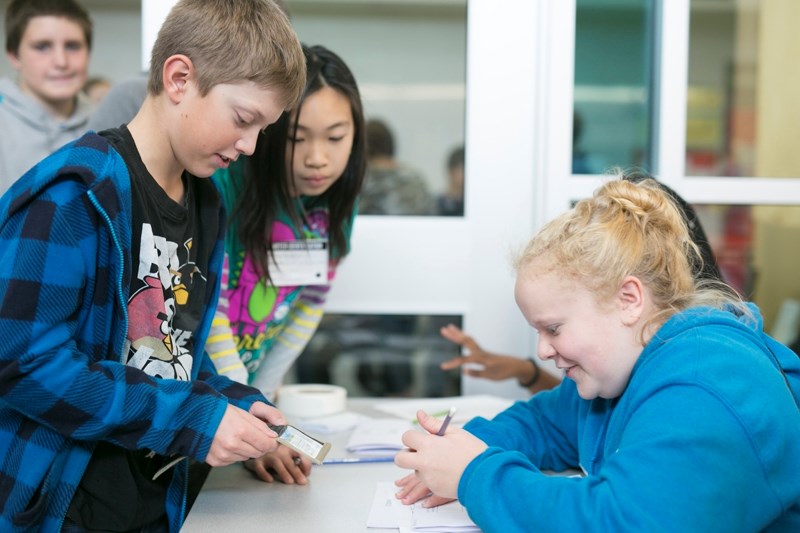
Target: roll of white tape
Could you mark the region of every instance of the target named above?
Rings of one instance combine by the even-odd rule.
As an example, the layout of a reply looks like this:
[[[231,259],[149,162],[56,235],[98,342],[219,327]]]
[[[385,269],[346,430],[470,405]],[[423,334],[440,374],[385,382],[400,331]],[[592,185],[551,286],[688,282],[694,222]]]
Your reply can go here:
[[[281,386],[278,391],[276,404],[279,410],[287,417],[311,418],[335,414],[342,412],[346,409],[347,390],[341,386],[322,384],[296,384]]]

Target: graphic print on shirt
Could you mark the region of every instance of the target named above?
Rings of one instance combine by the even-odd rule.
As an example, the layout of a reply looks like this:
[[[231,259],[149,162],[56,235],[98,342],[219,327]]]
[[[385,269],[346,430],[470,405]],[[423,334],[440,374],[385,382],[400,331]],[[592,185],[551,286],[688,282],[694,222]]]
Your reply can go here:
[[[194,284],[198,280],[206,281],[203,274],[191,259],[192,240],[188,240],[181,246],[162,237],[154,235],[150,224],[143,224],[136,281],[139,286],[133,288],[128,302],[129,326],[127,342],[127,364],[143,370],[148,375],[171,379],[190,380],[192,366],[191,331],[184,331],[176,326],[176,317],[187,303]]]
[[[237,347],[241,355],[242,360],[250,373],[254,372],[260,364],[263,355],[286,324],[288,315],[301,291],[301,286],[274,287],[258,276],[254,262],[248,253],[242,260],[237,285],[231,288],[229,300],[229,317]],[[309,211],[306,216],[307,228],[301,238],[327,238],[328,213],[326,209],[315,209]],[[274,242],[289,242],[299,240],[291,226],[279,221],[273,224],[272,238]],[[329,269],[329,279],[333,273],[333,269]]]

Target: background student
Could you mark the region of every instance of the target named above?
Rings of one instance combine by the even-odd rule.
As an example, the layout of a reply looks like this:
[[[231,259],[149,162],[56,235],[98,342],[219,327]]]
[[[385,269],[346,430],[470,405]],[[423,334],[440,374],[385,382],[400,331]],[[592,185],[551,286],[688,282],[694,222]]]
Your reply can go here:
[[[268,397],[273,398],[284,377],[319,325],[327,293],[338,263],[348,254],[357,198],[365,173],[364,120],[361,98],[352,72],[338,55],[322,46],[304,46],[307,68],[307,82],[300,104],[285,114],[259,138],[255,153],[215,175],[231,218],[226,244],[226,268],[223,272],[221,295],[208,349],[219,372],[257,387]],[[270,466],[284,482],[304,482],[311,466],[305,458],[299,466],[279,456]],[[273,481],[269,472],[260,464],[249,463],[266,481]],[[315,255],[307,252],[324,243]],[[277,455],[288,453],[282,447]]]
[[[113,84],[100,102],[96,106],[91,115],[88,124],[89,130],[98,131],[118,127],[123,124],[127,124],[137,113],[147,95],[147,88],[148,72],[143,72],[135,76]]]
[[[243,154],[252,154],[258,134],[298,100],[305,82],[305,64],[300,44],[284,14],[269,0],[179,0],[167,16],[153,47],[147,100],[128,126],[82,137],[46,159],[13,185],[0,201],[0,388],[0,442],[5,490],[0,491],[0,531],[179,531],[186,510],[188,458],[217,467],[258,456],[277,448],[276,435],[265,423],[282,424],[286,420],[258,391],[217,375],[203,348],[215,309],[223,253],[224,219],[219,196],[208,176]]]
[[[466,350],[466,355],[456,357],[444,362],[440,365],[443,370],[461,368],[463,373],[467,375],[497,381],[515,378],[521,386],[527,388],[533,393],[553,388],[560,383],[562,379],[540,368],[532,357],[524,359],[508,355],[497,354],[486,351],[470,336],[454,325],[450,324],[439,331],[444,338],[461,346]],[[693,264],[695,276],[703,280],[724,282],[706,234],[694,209],[673,189],[659,182],[659,186],[676,204],[688,227],[691,239],[698,247],[702,261]],[[639,172],[628,172],[623,179],[634,182],[639,182],[653,177]]]
[[[434,197],[429,190],[424,177],[418,170],[397,160],[396,155],[395,137],[387,123],[379,119],[370,119],[366,124],[367,172],[359,202],[359,213],[369,215],[412,215],[436,215],[436,205]]]
[[[463,216],[464,210],[465,149],[464,145],[459,145],[451,150],[448,155],[446,163],[447,179],[446,189],[436,197],[437,214],[440,216]]]
[[[5,17],[6,51],[8,59],[18,75],[16,81],[6,78],[0,79],[0,160],[0,194],[6,191],[11,184],[33,165],[62,145],[76,138],[86,131],[91,104],[82,91],[88,72],[89,55],[92,41],[92,24],[86,10],[74,0],[12,0],[7,6]]]
[[[695,279],[692,268],[701,260],[679,211],[653,180],[636,184],[617,179],[601,186],[594,195],[544,226],[530,242],[517,263],[516,300],[527,321],[539,332],[538,355],[565,370],[566,378],[558,388],[535,395],[527,402],[519,402],[490,421],[476,417],[461,429],[450,428],[443,437],[408,431],[402,439],[409,450],[397,454],[395,463],[416,472],[400,481],[399,497],[407,504],[433,492],[429,506],[457,497],[483,532],[552,530],[555,523],[562,531],[727,531],[800,531],[800,485],[795,474],[800,470],[800,358],[764,333],[758,308],[740,301],[733,290],[721,283]],[[545,476],[540,469],[563,470],[577,467],[585,473],[581,479]],[[435,433],[441,423],[421,412],[418,419],[426,430]]]
[[[87,79],[82,89],[83,94],[90,100],[95,107],[102,102],[112,85],[110,80],[101,76],[95,76]]]

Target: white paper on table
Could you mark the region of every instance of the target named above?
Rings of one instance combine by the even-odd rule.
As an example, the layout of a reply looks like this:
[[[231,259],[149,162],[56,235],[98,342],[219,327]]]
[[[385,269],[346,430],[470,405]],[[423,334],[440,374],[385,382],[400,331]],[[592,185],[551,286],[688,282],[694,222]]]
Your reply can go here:
[[[411,505],[412,522],[411,523],[413,531],[440,532],[476,532],[480,530],[477,526],[469,517],[466,508],[458,501],[454,501],[440,506],[429,508],[422,507],[421,502]]]
[[[399,489],[393,482],[378,482],[367,523],[367,528],[398,528],[401,533],[408,532],[456,532],[460,533],[479,532],[480,530],[469,517],[464,507],[457,501],[442,506],[431,508],[423,508],[420,502],[410,505],[404,505],[394,496]]]
[[[398,533],[481,533],[482,530],[476,527],[451,527],[445,526],[429,528],[423,528],[417,529],[409,527],[404,527],[402,526],[398,528]]]
[[[390,418],[375,418],[365,420],[356,425],[348,440],[346,448],[348,452],[375,455],[393,455],[404,448],[401,438],[406,431],[419,428],[406,419]]]
[[[404,509],[405,506],[394,496],[400,488],[395,486],[393,482],[378,482],[373,500],[372,506],[367,521],[367,528],[398,528],[401,522],[400,513],[409,513],[408,509]]]
[[[310,418],[300,417],[293,417],[289,422],[308,433],[326,434],[330,434],[349,430],[362,421],[369,418],[364,415],[352,412],[346,411],[341,413]]]
[[[440,418],[452,407],[456,407],[456,413],[452,421],[453,424],[461,425],[478,416],[490,419],[500,412],[511,406],[515,402],[509,399],[491,395],[473,395],[452,397],[405,400],[396,400],[379,402],[374,405],[374,409],[411,421],[416,420],[416,412],[421,409],[430,414]]]
[[[409,527],[398,527],[398,533],[480,533],[482,530],[475,528],[460,528],[456,527],[452,528],[447,527],[424,529],[416,529]]]

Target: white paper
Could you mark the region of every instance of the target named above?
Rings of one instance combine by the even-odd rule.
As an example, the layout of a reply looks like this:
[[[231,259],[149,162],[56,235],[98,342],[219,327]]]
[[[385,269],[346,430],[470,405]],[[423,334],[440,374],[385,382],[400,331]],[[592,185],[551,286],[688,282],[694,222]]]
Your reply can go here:
[[[341,413],[310,418],[300,417],[293,417],[290,422],[299,428],[309,433],[328,434],[343,432],[351,429],[361,422],[369,419],[368,417],[354,412],[345,411]]]
[[[377,410],[403,418],[410,421],[416,420],[416,411],[421,410],[442,419],[449,408],[455,406],[457,410],[452,422],[456,425],[461,425],[478,416],[490,419],[500,412],[511,406],[515,402],[509,399],[491,395],[474,395],[440,398],[433,398],[413,400],[399,400],[379,402],[373,407]]]
[[[470,519],[464,506],[458,500],[447,504],[435,507],[429,508],[422,507],[421,501],[411,506],[412,521],[411,523],[413,531],[479,531],[477,525]]]
[[[457,501],[445,505],[432,508],[423,508],[420,502],[410,505],[403,505],[395,496],[399,489],[393,482],[377,482],[372,506],[367,523],[367,528],[397,528],[402,533],[424,533],[447,532],[458,533],[479,532],[480,530],[469,517],[464,507]]]
[[[387,529],[400,527],[401,514],[407,513],[407,510],[403,509],[404,505],[394,496],[400,489],[391,482],[378,482],[375,493],[372,506],[368,517],[367,524],[367,528],[383,528]]]
[[[390,418],[380,419],[376,418],[362,421],[356,425],[348,440],[346,448],[348,452],[375,455],[393,455],[398,451],[404,448],[401,438],[407,430],[420,429],[407,419]]]

